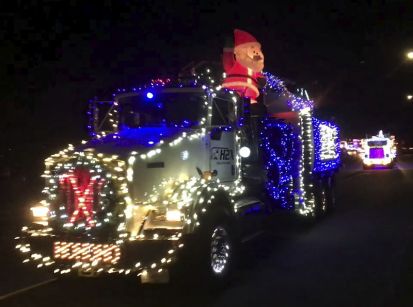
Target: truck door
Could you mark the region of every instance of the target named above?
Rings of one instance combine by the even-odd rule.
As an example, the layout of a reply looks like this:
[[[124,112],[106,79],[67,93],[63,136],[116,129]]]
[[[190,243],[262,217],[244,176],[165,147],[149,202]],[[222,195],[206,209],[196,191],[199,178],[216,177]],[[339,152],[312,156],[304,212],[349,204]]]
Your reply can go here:
[[[216,176],[220,181],[225,182],[234,181],[237,176],[236,161],[236,142],[235,138],[236,132],[235,125],[236,121],[235,102],[231,99],[222,98],[218,97],[214,97],[212,101],[212,108],[210,132],[210,170],[216,172]]]

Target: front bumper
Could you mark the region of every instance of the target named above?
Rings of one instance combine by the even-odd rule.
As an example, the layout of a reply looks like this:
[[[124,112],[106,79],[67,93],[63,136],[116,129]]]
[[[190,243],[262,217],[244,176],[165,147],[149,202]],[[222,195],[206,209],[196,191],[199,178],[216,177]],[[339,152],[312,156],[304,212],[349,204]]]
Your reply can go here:
[[[178,237],[175,239],[142,239],[126,240],[110,242],[95,242],[59,236],[43,231],[35,231],[28,229],[24,229],[21,236],[16,238],[18,242],[16,248],[20,251],[24,258],[23,263],[29,262],[34,264],[38,268],[45,267],[56,273],[64,274],[79,270],[88,271],[93,271],[99,273],[115,273],[126,274],[135,273],[138,275],[147,270],[152,270],[161,271],[176,260],[178,250],[184,246],[184,237]]]
[[[367,166],[386,166],[391,164],[392,163],[392,159],[390,158],[379,158],[375,159],[365,158],[363,160],[363,164]]]

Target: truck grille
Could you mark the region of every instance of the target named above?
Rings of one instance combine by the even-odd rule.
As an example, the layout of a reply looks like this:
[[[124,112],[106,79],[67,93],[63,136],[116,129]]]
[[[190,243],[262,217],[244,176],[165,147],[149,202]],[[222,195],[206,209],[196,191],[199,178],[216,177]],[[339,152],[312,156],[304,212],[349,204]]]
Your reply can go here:
[[[114,244],[103,244],[85,243],[65,242],[61,242],[57,241],[59,242],[54,242],[53,249],[54,260],[55,259],[63,261],[77,261],[89,263],[97,263],[114,264],[118,262],[120,258],[121,254],[120,247]]]
[[[53,210],[51,221],[54,227],[67,231],[74,231],[77,233],[94,229],[98,231],[114,227],[119,224],[119,211],[116,210],[118,201],[117,190],[114,186],[110,178],[106,177],[104,173],[99,173],[82,165],[72,169],[63,171],[55,174],[53,181],[55,183],[54,194],[51,198],[51,203]]]
[[[91,175],[90,170],[83,168],[79,168],[59,176],[59,186],[63,203],[66,208],[66,212],[70,223],[84,222],[88,227],[95,226],[96,222],[95,217],[95,207],[97,207],[101,193],[105,180],[99,177]]]
[[[69,234],[73,238],[80,238],[86,235],[102,240],[118,236],[125,222],[125,216],[124,212],[128,199],[128,183],[126,177],[126,162],[114,156],[107,156],[99,153],[78,151],[70,153],[64,151],[46,160],[46,170],[44,175],[46,182],[43,192],[49,205],[49,225],[60,235]]]

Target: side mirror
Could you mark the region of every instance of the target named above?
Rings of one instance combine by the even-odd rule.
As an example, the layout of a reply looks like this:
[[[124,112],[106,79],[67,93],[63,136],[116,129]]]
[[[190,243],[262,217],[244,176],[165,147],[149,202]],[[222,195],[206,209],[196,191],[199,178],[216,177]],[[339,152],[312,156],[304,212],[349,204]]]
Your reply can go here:
[[[89,102],[89,108],[88,112],[89,120],[88,128],[89,134],[93,137],[102,133],[113,133],[117,131],[118,120],[117,115],[114,111],[114,105],[113,101],[101,101],[93,100]]]

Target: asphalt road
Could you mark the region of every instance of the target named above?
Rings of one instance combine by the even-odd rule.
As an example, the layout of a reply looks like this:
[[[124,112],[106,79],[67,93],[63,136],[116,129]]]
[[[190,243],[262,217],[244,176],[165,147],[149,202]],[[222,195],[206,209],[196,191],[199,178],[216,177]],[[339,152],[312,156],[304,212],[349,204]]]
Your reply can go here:
[[[222,291],[212,291],[189,285],[140,285],[134,280],[107,278],[72,280],[54,280],[52,276],[23,264],[13,249],[13,238],[24,219],[25,206],[41,184],[38,179],[31,180],[18,177],[1,177],[2,193],[2,205],[0,213],[0,261],[0,306],[348,306],[413,306],[413,156],[403,156],[396,169],[363,171],[358,163],[350,161],[345,164],[338,177],[337,184],[337,196],[338,208],[334,214],[310,227],[305,227],[290,220],[274,220],[273,230],[250,242],[243,249],[243,259],[233,282]]]

